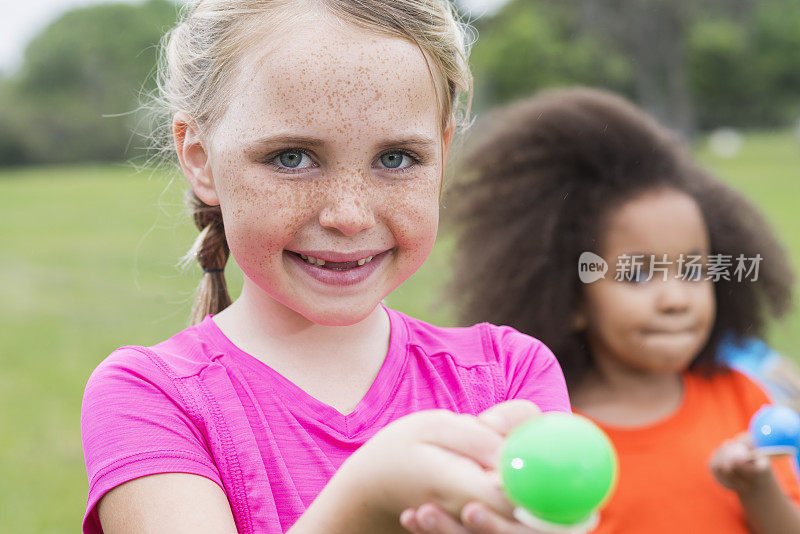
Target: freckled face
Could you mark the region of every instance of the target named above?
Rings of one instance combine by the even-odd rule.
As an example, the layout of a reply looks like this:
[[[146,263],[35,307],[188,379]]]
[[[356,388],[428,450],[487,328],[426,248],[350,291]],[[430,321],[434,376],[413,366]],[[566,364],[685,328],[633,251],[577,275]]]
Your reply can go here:
[[[712,282],[704,279],[705,273],[696,281],[677,278],[679,258],[702,254],[702,264],[709,253],[709,239],[702,213],[694,200],[686,194],[671,190],[649,192],[625,203],[611,215],[602,245],[602,256],[610,267],[606,278],[583,286],[583,301],[579,321],[585,328],[594,359],[601,365],[603,359],[612,360],[615,364],[646,372],[679,372],[687,368],[708,340],[715,316],[715,300]],[[669,269],[665,281],[663,273],[655,270],[651,279],[646,281],[650,273],[649,263],[642,266],[640,280],[616,281],[617,260],[622,254],[630,256],[642,254],[648,260],[653,254],[660,263],[666,253],[668,265],[655,265]]]
[[[398,38],[382,36],[336,21],[310,15],[281,32],[273,32],[243,56],[236,90],[225,115],[212,136],[211,167],[231,252],[246,276],[244,283],[319,324],[338,325],[352,324],[368,316],[378,302],[418,269],[433,247],[438,225],[438,202],[442,172],[443,143],[433,83],[423,55],[416,45]],[[326,260],[326,266],[312,265],[300,255]],[[357,259],[374,258],[360,267]]]

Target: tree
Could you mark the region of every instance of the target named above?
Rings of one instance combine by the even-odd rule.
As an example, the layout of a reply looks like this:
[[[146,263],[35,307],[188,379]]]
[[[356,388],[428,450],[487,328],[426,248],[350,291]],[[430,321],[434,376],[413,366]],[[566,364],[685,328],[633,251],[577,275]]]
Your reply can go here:
[[[103,117],[135,110],[139,92],[155,65],[158,44],[161,36],[175,21],[177,14],[176,5],[166,0],[150,0],[141,5],[107,4],[69,11],[46,28],[27,46],[21,72],[7,83],[1,94],[4,111],[0,113],[0,124],[17,129],[11,140],[0,137],[0,163],[27,161],[52,163],[88,160],[118,160],[123,158],[130,139],[130,121],[122,117]],[[21,121],[19,116],[24,110],[25,119]],[[151,81],[144,88],[153,87]]]
[[[472,52],[472,64],[476,82],[476,107],[480,108],[528,95],[542,88],[579,83],[604,87],[623,92],[630,92],[631,72],[629,64],[613,45],[601,36],[588,35],[581,32],[575,10],[563,3],[532,0],[513,0],[492,18],[478,21],[479,38]]]
[[[765,127],[785,126],[794,122],[800,112],[800,4],[793,0],[765,0],[756,4],[744,24],[730,17],[710,17],[697,21],[689,36],[691,88],[698,110],[698,119],[701,127],[708,128],[722,125],[740,127]]]

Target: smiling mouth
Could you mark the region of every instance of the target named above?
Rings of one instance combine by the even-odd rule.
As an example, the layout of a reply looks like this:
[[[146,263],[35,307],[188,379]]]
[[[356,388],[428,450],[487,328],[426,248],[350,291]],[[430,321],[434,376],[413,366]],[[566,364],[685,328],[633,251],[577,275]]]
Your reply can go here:
[[[340,271],[344,271],[360,267],[389,252],[388,250],[378,254],[352,261],[339,262],[328,261],[291,251],[288,252],[303,260],[307,264],[324,269]]]

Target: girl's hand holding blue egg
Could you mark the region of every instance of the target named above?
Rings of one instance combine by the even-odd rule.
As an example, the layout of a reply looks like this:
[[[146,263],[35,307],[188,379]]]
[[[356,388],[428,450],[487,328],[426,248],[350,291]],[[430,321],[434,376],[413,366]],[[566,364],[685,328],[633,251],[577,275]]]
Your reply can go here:
[[[748,431],[725,443],[716,451],[711,462],[711,469],[718,481],[724,486],[735,491],[741,495],[749,493],[760,485],[768,481],[771,476],[771,467],[770,456],[785,454],[796,455],[800,442],[800,415],[787,406],[764,405],[751,419]]]
[[[736,437],[723,443],[715,452],[710,463],[710,468],[714,476],[721,485],[742,495],[750,492],[766,480],[771,474],[769,458],[753,446],[749,433],[742,433]]]

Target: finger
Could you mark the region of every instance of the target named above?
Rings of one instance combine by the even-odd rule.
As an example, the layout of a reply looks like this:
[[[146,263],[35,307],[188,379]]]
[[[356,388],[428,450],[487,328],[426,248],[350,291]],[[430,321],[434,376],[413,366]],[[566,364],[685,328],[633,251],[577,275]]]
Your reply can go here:
[[[734,437],[733,440],[734,441],[742,443],[752,448],[753,444],[752,437],[749,432],[745,431],[746,432],[742,432]]]
[[[532,402],[521,399],[514,399],[512,400],[500,403],[482,412],[478,417],[480,421],[493,429],[500,434],[504,436],[511,432],[515,428],[525,421],[541,413],[538,407]]]
[[[743,462],[735,466],[734,473],[743,479],[749,482],[758,477],[770,471],[771,465],[770,461],[764,454],[753,452],[745,463]]]
[[[497,432],[483,424],[474,416],[449,413],[442,418],[427,424],[422,429],[421,441],[432,444],[473,460],[485,468],[495,467],[498,454],[503,442],[502,436]]]
[[[470,531],[463,526],[460,522],[436,505],[431,503],[426,503],[419,507],[417,514],[417,521],[421,532],[428,534],[470,534]]]
[[[399,521],[401,525],[408,531],[416,534],[419,530],[416,519],[416,509],[410,508],[405,510],[400,514]]]
[[[499,515],[478,502],[473,502],[468,504],[462,509],[461,516],[462,523],[470,529],[469,531],[475,534],[542,534],[541,532]]]
[[[733,490],[737,490],[741,484],[740,475],[731,467],[727,454],[724,449],[720,449],[713,457],[709,465],[711,472],[720,484],[729,489]]]
[[[769,460],[765,458],[763,454],[752,448],[752,446],[739,439],[724,443],[717,452],[712,462],[712,468],[719,481],[728,488],[740,491],[750,487],[755,479],[769,471]]]
[[[719,461],[721,470],[726,473],[731,473],[740,469],[750,460],[751,456],[750,452],[745,444],[737,441],[734,441],[725,443],[719,450]]]
[[[503,437],[473,416],[456,414],[446,412],[428,420],[420,426],[420,442],[435,448],[441,455],[441,461],[433,465],[442,465],[441,469],[434,473],[437,487],[450,489],[441,495],[435,495],[430,499],[438,503],[448,512],[457,515],[465,503],[471,500],[481,501],[499,513],[511,516],[513,509],[496,477],[491,475],[486,471],[496,467]]]
[[[432,464],[442,467],[430,475],[436,479],[436,488],[443,488],[426,500],[435,501],[445,510],[454,515],[458,514],[463,506],[470,501],[481,501],[500,514],[512,517],[513,507],[509,501],[495,473],[482,467],[476,463],[470,460],[429,444],[423,444],[433,449],[429,454],[434,455],[438,452],[441,456],[440,460],[432,457]]]
[[[754,467],[759,474],[766,472],[771,470],[771,460],[768,456],[764,454],[759,452],[754,453],[755,458]]]
[[[741,473],[748,473],[756,471],[759,457],[760,455],[755,450],[743,443],[737,443],[733,448],[733,453],[730,460],[732,470]]]
[[[751,469],[750,464],[752,461],[752,451],[749,446],[739,440],[734,439],[724,442],[714,454],[710,462],[710,467],[713,474],[720,484],[735,491],[740,491],[747,486],[749,477],[747,471]]]

